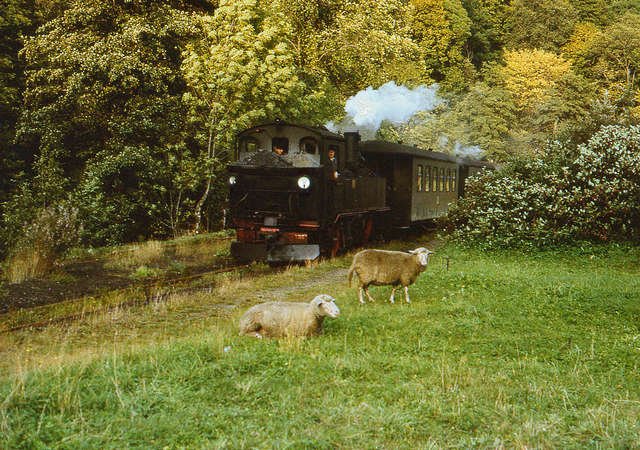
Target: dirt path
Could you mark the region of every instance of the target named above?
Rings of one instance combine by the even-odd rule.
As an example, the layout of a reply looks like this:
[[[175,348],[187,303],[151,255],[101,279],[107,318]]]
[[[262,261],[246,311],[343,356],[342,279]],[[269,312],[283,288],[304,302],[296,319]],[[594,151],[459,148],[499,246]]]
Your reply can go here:
[[[333,285],[346,283],[347,277],[348,269],[344,268],[339,268],[331,271],[322,273],[306,279],[303,283],[258,291],[255,296],[260,302],[279,301],[288,297],[300,291],[305,291],[315,287],[322,288],[326,291]]]

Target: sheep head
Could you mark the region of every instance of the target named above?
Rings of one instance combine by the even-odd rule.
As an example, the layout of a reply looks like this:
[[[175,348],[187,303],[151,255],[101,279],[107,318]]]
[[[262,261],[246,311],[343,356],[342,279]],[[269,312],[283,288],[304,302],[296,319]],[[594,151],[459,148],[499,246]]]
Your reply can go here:
[[[335,318],[339,316],[340,312],[339,308],[335,303],[335,299],[327,294],[320,294],[313,299],[310,303],[318,309],[317,314],[321,316],[328,316],[332,318]]]
[[[423,266],[426,266],[428,263],[429,255],[435,253],[431,251],[426,248],[422,247],[421,247],[414,250],[409,250],[409,253],[412,254],[417,255],[419,263]]]

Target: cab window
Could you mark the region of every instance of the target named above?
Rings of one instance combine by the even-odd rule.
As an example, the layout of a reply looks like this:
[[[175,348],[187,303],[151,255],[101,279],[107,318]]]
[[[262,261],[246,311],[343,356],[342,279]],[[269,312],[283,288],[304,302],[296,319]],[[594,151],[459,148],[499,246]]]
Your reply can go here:
[[[417,190],[418,192],[422,191],[423,185],[423,166],[418,164],[417,169],[417,177],[416,182]]]
[[[248,152],[255,152],[257,151],[259,147],[259,143],[257,139],[252,137],[247,137],[241,141],[240,147],[240,151],[243,153]]]
[[[318,146],[317,142],[314,138],[306,137],[301,139],[299,144],[300,152],[314,155],[318,153]]]

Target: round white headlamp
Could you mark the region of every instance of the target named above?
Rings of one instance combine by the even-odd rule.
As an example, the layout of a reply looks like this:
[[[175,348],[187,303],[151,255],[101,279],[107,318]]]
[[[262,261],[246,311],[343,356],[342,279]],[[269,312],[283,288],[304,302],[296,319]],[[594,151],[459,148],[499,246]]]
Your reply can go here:
[[[307,189],[310,187],[311,181],[307,176],[301,176],[297,181],[298,186],[302,189]]]
[[[228,180],[229,184],[231,185],[235,185],[237,181],[235,176],[230,176]]]

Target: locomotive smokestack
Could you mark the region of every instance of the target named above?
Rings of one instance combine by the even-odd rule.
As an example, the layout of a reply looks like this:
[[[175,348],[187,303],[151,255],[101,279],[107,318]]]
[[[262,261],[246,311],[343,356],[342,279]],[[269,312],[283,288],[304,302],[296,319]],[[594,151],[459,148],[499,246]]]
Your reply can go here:
[[[344,133],[346,152],[346,163],[347,167],[354,167],[361,158],[359,146],[360,138],[359,132],[346,132]]]

